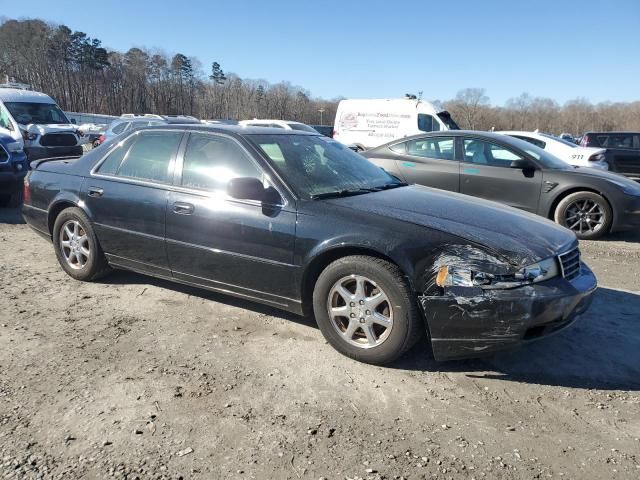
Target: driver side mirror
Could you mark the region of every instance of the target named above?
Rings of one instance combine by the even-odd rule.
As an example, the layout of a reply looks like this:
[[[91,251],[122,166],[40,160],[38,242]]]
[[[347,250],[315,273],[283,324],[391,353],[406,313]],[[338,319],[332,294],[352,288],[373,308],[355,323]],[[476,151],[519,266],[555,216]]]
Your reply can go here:
[[[75,124],[73,125],[77,124],[77,123],[76,119],[72,119],[70,120],[72,124]]]
[[[529,160],[525,159],[516,159],[518,160],[513,160],[510,165],[510,168],[524,170],[531,170],[535,168],[535,167]]]
[[[266,196],[266,191],[261,180],[253,177],[239,177],[230,180],[227,185],[227,193],[233,198],[239,199],[263,201]]]

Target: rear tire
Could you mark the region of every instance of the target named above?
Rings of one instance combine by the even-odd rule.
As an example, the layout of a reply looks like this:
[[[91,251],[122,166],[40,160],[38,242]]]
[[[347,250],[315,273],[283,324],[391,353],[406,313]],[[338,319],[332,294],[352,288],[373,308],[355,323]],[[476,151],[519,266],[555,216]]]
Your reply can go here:
[[[53,243],[58,261],[67,274],[76,280],[87,281],[92,281],[104,276],[111,271],[89,219],[81,209],[76,207],[71,207],[62,211],[55,220],[53,231]]]
[[[419,313],[414,296],[404,276],[397,266],[384,260],[368,256],[348,256],[335,261],[325,268],[316,281],[313,293],[313,307],[316,320],[326,340],[337,350],[344,355],[362,362],[381,365],[389,363],[401,356],[413,346],[423,335],[424,325]]]
[[[579,239],[584,240],[593,240],[601,237],[610,231],[613,219],[613,212],[611,207],[605,198],[598,194],[587,191],[582,191],[569,194],[559,202],[554,213],[554,220],[558,223],[574,232]]]

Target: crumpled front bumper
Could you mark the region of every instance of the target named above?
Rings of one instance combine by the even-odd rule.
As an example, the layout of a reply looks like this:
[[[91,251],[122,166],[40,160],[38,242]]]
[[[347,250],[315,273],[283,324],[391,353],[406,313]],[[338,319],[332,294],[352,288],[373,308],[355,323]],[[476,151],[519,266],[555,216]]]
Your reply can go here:
[[[552,334],[571,324],[576,317],[588,309],[597,286],[597,280],[588,266],[582,264],[579,276],[570,281],[560,277],[539,283],[507,290],[483,290],[479,288],[461,287],[447,288],[443,296],[423,296],[419,298],[428,325],[434,356],[439,361],[480,356],[489,353],[508,348]]]

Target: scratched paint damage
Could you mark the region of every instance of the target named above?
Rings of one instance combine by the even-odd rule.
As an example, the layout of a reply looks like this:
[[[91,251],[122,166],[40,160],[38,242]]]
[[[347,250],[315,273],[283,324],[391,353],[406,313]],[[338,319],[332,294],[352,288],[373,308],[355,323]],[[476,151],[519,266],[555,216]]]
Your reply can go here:
[[[482,352],[491,352],[519,344],[524,340],[538,338],[570,324],[576,314],[587,308],[591,294],[581,294],[565,280],[559,277],[537,284],[520,285],[513,288],[491,288],[487,285],[470,287],[458,286],[438,287],[435,282],[436,275],[442,266],[465,268],[494,275],[498,278],[510,278],[520,268],[497,256],[470,245],[448,245],[435,256],[431,267],[426,268],[421,280],[423,295],[418,297],[426,319],[435,357],[442,360],[474,356]],[[593,285],[585,284],[587,292],[595,290],[595,278],[585,265],[583,274],[590,278]]]

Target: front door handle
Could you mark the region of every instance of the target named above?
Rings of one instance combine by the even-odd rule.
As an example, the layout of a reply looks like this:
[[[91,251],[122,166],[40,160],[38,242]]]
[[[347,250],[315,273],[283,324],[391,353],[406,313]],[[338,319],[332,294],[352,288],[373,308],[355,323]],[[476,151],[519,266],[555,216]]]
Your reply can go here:
[[[173,209],[174,213],[185,215],[190,215],[194,212],[194,208],[195,208],[193,204],[181,202],[175,202],[173,205]]]
[[[90,197],[94,197],[99,198],[97,197],[102,197],[105,191],[101,188],[95,187],[88,187],[88,194]]]

